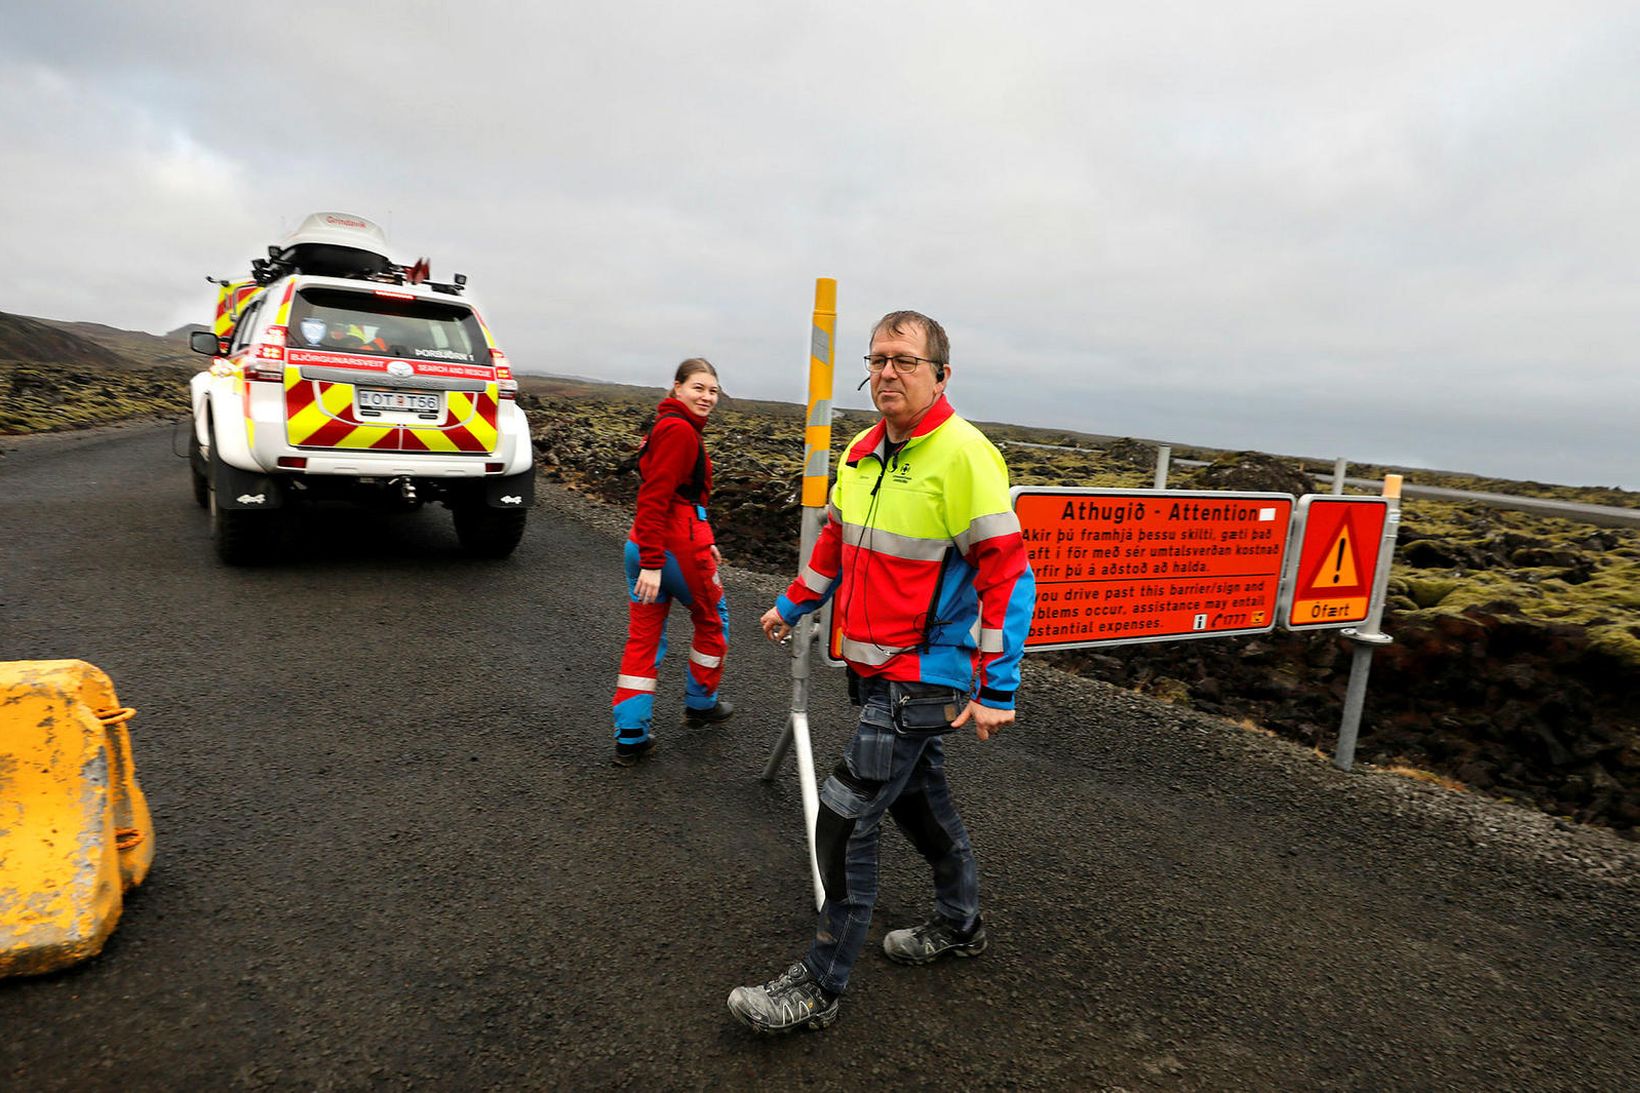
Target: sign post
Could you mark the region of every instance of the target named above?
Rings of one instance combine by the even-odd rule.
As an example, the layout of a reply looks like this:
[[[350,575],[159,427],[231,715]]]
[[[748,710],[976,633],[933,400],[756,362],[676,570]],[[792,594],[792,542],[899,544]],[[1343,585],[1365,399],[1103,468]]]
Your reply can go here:
[[[1380,630],[1387,584],[1399,523],[1402,476],[1391,474],[1384,477],[1383,494],[1386,510],[1369,601],[1367,619],[1361,627],[1341,630],[1341,634],[1355,643],[1334,761],[1335,768],[1348,772],[1352,766],[1373,651],[1377,646],[1389,644],[1393,639]]]
[[[836,323],[836,280],[820,277],[816,281],[809,368],[809,397],[806,417],[799,566],[807,564],[827,511]],[[818,795],[807,714],[807,703],[810,672],[810,649],[817,632],[816,620],[812,613],[799,619],[791,645],[792,665],[792,695],[789,719],[762,772],[763,781],[772,780],[794,739],[798,748],[796,754],[816,909],[824,903],[824,892],[815,849],[815,833],[818,814]]]

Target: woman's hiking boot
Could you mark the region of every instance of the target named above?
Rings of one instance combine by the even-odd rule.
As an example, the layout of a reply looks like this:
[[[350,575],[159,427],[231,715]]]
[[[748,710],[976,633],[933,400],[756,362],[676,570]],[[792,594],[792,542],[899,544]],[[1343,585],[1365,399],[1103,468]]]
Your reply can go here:
[[[613,761],[616,765],[626,767],[635,766],[645,758],[654,748],[655,740],[653,736],[649,736],[635,743],[629,743],[617,740]]]
[[[731,717],[734,711],[734,704],[729,699],[719,698],[712,707],[701,709],[685,708],[685,721],[688,726],[695,727],[702,725],[719,723]]]

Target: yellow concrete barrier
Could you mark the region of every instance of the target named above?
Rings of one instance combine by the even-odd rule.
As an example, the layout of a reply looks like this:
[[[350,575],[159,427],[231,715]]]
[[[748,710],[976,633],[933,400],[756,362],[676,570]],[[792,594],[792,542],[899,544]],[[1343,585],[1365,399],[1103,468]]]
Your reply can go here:
[[[98,954],[119,920],[125,890],[143,882],[153,860],[154,842],[150,812],[136,779],[127,724],[135,711],[120,706],[108,675],[83,660],[0,662],[0,977],[50,972]]]

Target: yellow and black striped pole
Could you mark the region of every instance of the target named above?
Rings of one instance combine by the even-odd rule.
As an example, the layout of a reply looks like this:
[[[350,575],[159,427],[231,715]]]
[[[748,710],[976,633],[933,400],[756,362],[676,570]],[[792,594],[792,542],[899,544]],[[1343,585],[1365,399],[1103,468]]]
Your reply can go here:
[[[805,426],[805,449],[802,486],[803,532],[800,560],[805,564],[823,520],[828,500],[836,320],[836,281],[830,278],[818,278],[816,282],[809,364],[809,393]]]
[[[816,282],[810,345],[808,402],[805,422],[799,567],[807,565],[827,511],[836,323],[836,280],[819,277]],[[817,909],[825,900],[815,849],[815,831],[818,813],[818,796],[807,716],[810,653],[820,620],[812,613],[799,620],[792,645],[792,703],[789,719],[762,773],[765,781],[773,778],[787,750],[794,741],[808,838],[812,882]],[[825,641],[826,627],[817,630]]]

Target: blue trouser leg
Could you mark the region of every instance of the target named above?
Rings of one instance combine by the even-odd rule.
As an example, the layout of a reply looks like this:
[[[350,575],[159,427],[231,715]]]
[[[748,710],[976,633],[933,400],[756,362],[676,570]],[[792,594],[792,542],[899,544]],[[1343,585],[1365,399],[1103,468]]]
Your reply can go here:
[[[629,595],[629,629],[612,706],[615,738],[624,744],[640,743],[648,737],[652,723],[654,694],[659,668],[667,649],[665,622],[670,603],[675,599],[686,605],[693,604],[689,587],[676,558],[668,551],[661,572],[661,588],[654,604],[638,603],[635,586],[641,569],[637,545],[629,541],[625,545],[624,563]]]
[[[959,926],[968,928],[978,917],[977,869],[967,833],[953,805],[943,771],[943,742],[939,736],[900,735],[893,730],[885,684],[868,678],[862,681],[860,722],[845,751],[843,761],[821,787],[817,841],[826,895],[816,935],[804,962],[824,990],[840,994],[864,945],[877,893],[879,840],[883,815],[890,812],[935,869],[936,909]]]

